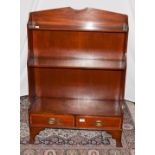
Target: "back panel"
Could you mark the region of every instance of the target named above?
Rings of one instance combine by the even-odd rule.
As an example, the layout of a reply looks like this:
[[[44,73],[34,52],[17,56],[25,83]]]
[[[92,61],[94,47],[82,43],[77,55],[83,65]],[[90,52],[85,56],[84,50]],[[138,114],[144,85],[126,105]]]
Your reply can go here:
[[[70,31],[55,31],[33,30],[33,51],[34,57],[49,58],[55,58],[59,59],[63,58],[84,59],[97,59],[116,60],[122,60],[124,55],[124,47],[125,33],[118,33],[94,32],[90,32]]]
[[[69,98],[96,99],[118,100],[120,98],[121,88],[121,82],[122,72],[117,70],[118,71],[112,70],[96,70],[86,69],[88,70],[82,69],[64,69],[58,68],[60,69],[52,68],[35,68],[31,67],[33,68],[29,68],[29,74],[33,75],[31,81],[34,81],[33,91],[35,94],[35,96],[42,97],[53,97],[58,98],[56,97],[65,98]]]

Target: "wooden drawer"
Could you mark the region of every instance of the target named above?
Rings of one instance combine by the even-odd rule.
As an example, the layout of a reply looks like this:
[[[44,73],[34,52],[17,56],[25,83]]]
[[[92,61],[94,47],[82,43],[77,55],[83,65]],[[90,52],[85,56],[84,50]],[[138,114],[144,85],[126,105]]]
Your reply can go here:
[[[36,126],[51,127],[74,127],[74,117],[70,115],[61,115],[45,114],[31,114],[30,117],[30,123],[32,126]]]
[[[120,129],[121,127],[121,117],[104,117],[88,116],[77,116],[76,119],[76,127],[81,128],[97,128],[112,129]]]

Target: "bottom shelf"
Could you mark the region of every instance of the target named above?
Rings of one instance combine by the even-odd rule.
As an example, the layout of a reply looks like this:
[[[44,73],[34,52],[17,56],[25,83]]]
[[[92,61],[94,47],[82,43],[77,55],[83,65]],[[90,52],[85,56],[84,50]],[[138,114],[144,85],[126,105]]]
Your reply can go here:
[[[35,113],[50,113],[54,114],[71,115],[78,115],[93,116],[120,116],[122,115],[122,111],[120,105],[121,105],[119,101],[113,101],[97,100],[79,99],[74,99],[56,98],[36,98],[31,101],[32,102],[31,105],[30,112]]]
[[[30,140],[33,144],[35,136],[42,130],[46,128],[59,128],[80,129],[87,129],[103,130],[109,132],[116,139],[117,145],[117,146],[121,146],[121,139],[123,114],[120,106],[120,102],[118,101],[114,101],[92,100],[76,99],[48,98],[36,98],[32,100],[31,101],[31,106],[29,110],[29,114],[30,136]]]

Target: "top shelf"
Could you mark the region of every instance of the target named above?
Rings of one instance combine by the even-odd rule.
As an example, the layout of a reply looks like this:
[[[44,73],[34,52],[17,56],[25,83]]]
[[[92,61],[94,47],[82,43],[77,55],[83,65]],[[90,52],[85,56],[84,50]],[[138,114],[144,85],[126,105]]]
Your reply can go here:
[[[123,14],[111,12],[103,10],[88,8],[80,10],[75,10],[71,8],[67,7],[66,8],[62,8],[32,12],[31,11],[28,23],[29,50],[28,67],[42,67],[65,68],[95,69],[101,69],[124,70],[126,67],[126,62],[125,58],[127,37],[128,29],[128,16]],[[98,33],[93,33],[93,31],[109,32],[111,33]],[[48,31],[51,30],[67,30],[68,32],[57,31]],[[89,59],[89,55],[86,54],[90,54],[93,59]],[[85,33],[86,32],[78,32],[80,31],[92,31]],[[77,32],[69,32],[68,31],[79,31]],[[122,32],[120,33],[112,33],[114,32]],[[48,30],[43,32],[42,30]],[[80,56],[82,58],[76,58]]]
[[[54,30],[58,31],[56,30],[67,31],[91,31],[108,32],[127,32],[128,30],[128,26],[126,24],[122,25],[105,26],[100,26],[96,25],[91,22],[88,22],[83,25],[77,26],[79,25],[72,26],[74,25],[52,25],[45,23],[46,24],[40,23],[36,24],[34,23],[30,23],[28,24],[28,28],[31,30]]]
[[[54,9],[49,10],[45,10],[33,12],[30,13],[30,16],[28,24],[28,29],[52,30],[59,30],[88,31],[95,31],[116,32],[128,32],[128,16],[124,14],[116,13],[108,11],[90,8],[86,8],[81,10],[76,10],[69,7],[64,8]]]

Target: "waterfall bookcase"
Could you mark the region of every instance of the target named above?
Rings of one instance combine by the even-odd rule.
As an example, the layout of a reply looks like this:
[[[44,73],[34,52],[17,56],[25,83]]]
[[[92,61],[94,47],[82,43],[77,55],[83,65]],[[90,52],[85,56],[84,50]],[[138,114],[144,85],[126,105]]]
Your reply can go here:
[[[128,33],[128,16],[122,14],[101,10],[90,8],[86,8],[81,10],[77,10],[67,7],[68,8],[63,8],[31,12],[29,18],[27,27],[28,33],[28,60],[27,64],[28,68],[29,100],[31,104],[29,110],[30,143],[33,143],[37,134],[46,128],[60,128],[94,130],[102,130],[112,135],[112,136],[116,141],[117,146],[121,146],[121,142],[123,115],[125,81],[126,67],[126,57]]]

